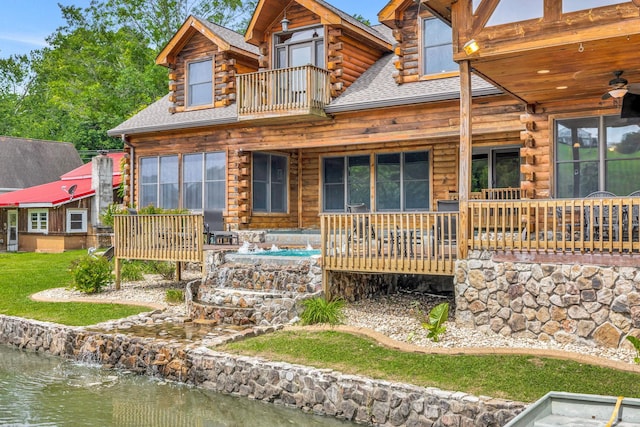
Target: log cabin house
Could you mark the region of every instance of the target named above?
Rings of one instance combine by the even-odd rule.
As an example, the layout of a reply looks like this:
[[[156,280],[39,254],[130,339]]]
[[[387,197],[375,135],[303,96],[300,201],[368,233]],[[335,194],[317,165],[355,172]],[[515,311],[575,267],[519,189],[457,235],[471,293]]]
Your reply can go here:
[[[169,94],[108,133],[121,138],[131,156],[128,202],[201,211],[222,209],[227,227],[234,230],[320,229],[325,291],[333,295],[332,276],[343,273],[441,275],[454,277],[457,322],[498,332],[560,339],[566,331],[576,339],[607,340],[614,346],[640,326],[640,290],[628,283],[640,252],[638,231],[640,151],[640,2],[603,0],[538,0],[519,3],[517,10],[507,0],[391,0],[378,14],[381,24],[369,28],[323,0],[260,0],[244,37],[227,29],[190,16],[155,60],[169,71]],[[602,306],[609,307],[624,295],[623,321],[602,315]],[[583,275],[580,265],[595,266]]]

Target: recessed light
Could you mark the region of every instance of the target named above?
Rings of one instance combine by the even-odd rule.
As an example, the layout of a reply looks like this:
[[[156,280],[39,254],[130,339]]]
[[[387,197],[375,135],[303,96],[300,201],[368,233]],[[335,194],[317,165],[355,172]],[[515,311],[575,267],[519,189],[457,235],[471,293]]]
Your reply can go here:
[[[567,86],[557,86],[556,89],[561,90],[567,89],[569,87]]]
[[[545,74],[550,73],[550,70],[546,69],[542,69],[537,71],[538,74]]]

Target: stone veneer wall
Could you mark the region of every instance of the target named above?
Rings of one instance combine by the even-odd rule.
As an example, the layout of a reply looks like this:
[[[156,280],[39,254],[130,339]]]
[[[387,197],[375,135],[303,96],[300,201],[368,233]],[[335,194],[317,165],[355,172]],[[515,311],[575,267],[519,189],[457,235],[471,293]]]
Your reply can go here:
[[[486,331],[490,330],[506,336],[534,338],[544,340],[554,340],[560,343],[572,343],[610,347],[627,346],[626,335],[640,335],[640,268],[609,266],[550,264],[515,262],[495,262],[493,252],[470,251],[468,258],[457,262],[455,270],[456,304],[455,322],[462,326]]]
[[[369,379],[328,370],[262,360],[257,358],[231,355],[210,350],[200,346],[195,349],[175,343],[143,338],[87,332],[82,329],[0,315],[0,343],[77,360],[98,362],[111,367],[130,370],[143,374],[163,377],[170,380],[188,383],[225,393],[299,408],[305,411],[374,425],[389,426],[449,426],[453,427],[488,426],[501,426],[524,409],[523,403],[474,396],[462,393]]]

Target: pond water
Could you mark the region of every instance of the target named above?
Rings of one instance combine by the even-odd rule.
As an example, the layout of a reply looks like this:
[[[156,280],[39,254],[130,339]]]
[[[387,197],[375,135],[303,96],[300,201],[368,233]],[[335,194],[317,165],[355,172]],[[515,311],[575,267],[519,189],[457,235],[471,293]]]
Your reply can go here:
[[[340,426],[355,425],[330,418],[304,414],[300,410],[287,408],[252,400],[219,394],[214,392],[124,372],[109,370],[97,366],[80,364],[49,356],[20,350],[0,345],[0,425],[23,426],[147,426],[160,427],[201,426],[222,427],[265,426]]]

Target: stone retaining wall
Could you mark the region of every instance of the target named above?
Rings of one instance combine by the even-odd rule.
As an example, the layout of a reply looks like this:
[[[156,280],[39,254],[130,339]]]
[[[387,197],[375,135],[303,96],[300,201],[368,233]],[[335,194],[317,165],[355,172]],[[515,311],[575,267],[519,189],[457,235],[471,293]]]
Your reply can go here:
[[[640,335],[640,268],[608,266],[525,263],[521,262],[495,262],[493,252],[470,251],[468,259],[457,262],[455,272],[456,300],[456,321],[460,326],[496,332],[506,336],[523,337],[545,340],[554,340],[560,343],[571,343],[609,347],[628,346],[626,335]]]
[[[49,353],[74,360],[98,362],[104,365],[191,384],[225,393],[299,408],[305,411],[373,425],[390,426],[502,426],[525,408],[521,403],[475,396],[432,388],[425,388],[349,375],[329,370],[267,361],[256,358],[231,355],[210,350],[199,345],[195,348],[153,339],[87,332],[80,328],[74,328],[0,315],[0,343],[36,351]]]

